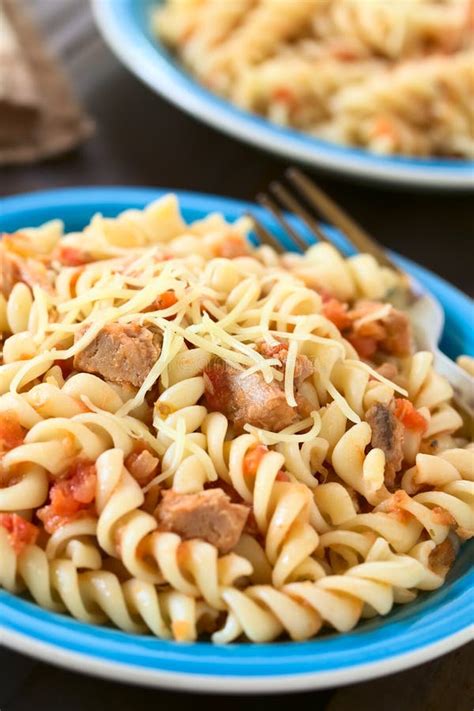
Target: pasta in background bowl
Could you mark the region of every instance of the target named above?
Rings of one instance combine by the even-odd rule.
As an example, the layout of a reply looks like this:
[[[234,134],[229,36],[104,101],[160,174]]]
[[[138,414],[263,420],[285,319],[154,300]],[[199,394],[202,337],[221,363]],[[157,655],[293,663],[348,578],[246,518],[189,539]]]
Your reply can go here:
[[[390,56],[401,42],[403,52],[410,53],[420,40],[433,35],[438,43],[447,42],[448,32],[440,35],[439,27],[444,5],[430,9],[420,27],[415,23],[414,37],[409,33],[405,44],[397,33],[384,33],[380,48],[370,20],[373,3],[365,3],[361,21],[371,54],[366,60],[343,63],[314,56],[314,45],[303,40],[303,55],[288,48],[270,61],[246,71],[239,64],[240,52],[232,54],[243,82],[229,82],[239,93],[235,105],[218,94],[229,94],[226,71],[212,90],[195,79],[153,30],[151,17],[166,3],[155,0],[116,0],[112,3],[91,0],[98,26],[105,39],[124,64],[155,91],[191,114],[230,134],[270,151],[304,163],[372,180],[442,188],[473,188],[474,164],[469,157],[472,147],[469,93],[472,65],[466,52],[460,53],[452,66],[449,58],[436,53],[423,64],[423,74],[410,64],[393,74],[397,90],[388,92],[392,82],[379,81],[377,68],[393,61]],[[188,47],[190,63],[198,62],[201,76],[208,71],[207,43],[221,27],[217,20],[207,29],[205,25]],[[264,36],[272,52],[275,48],[275,33],[287,27],[274,17],[276,4],[302,7],[301,3],[275,0],[262,5],[257,14],[265,25],[266,13],[274,13]],[[176,19],[167,22],[167,39],[174,45],[187,16],[193,17],[199,7],[205,7],[208,3],[176,3]],[[248,0],[239,0],[234,3],[211,3],[207,10],[224,16],[241,11]],[[337,121],[329,120],[329,100],[336,102],[334,91],[344,84],[344,110],[337,104]],[[349,82],[349,73],[354,83],[368,72],[375,75],[370,87],[371,99]],[[450,5],[448,25],[462,24],[464,1]],[[397,132],[402,139],[403,151],[393,143],[392,114],[396,116]],[[312,78],[312,61],[322,64],[320,80],[316,85]],[[288,103],[295,91],[298,95],[298,112],[289,112]],[[386,26],[386,13],[392,22],[395,11],[392,7],[376,19]],[[403,3],[412,6],[414,14],[426,3]],[[291,84],[291,92],[278,90],[283,79],[286,89]],[[248,50],[253,50],[255,37],[250,36]],[[370,145],[377,153],[355,146]],[[344,0],[342,9],[348,8],[353,0]],[[429,157],[431,152],[438,152],[446,157]],[[350,43],[358,45],[357,37],[349,37]],[[330,21],[323,33],[332,33]],[[432,137],[439,149],[432,151]],[[352,33],[344,20],[345,32]],[[449,158],[452,153],[465,158]],[[409,62],[419,62],[415,55]],[[415,116],[417,130],[412,129]],[[278,101],[271,99],[275,91]],[[413,81],[415,72],[420,80]],[[267,114],[278,122],[268,120]]]
[[[454,156],[474,159],[470,97],[474,89],[474,51],[472,5],[470,0],[411,0],[403,2],[352,0],[233,0],[229,2],[165,0],[153,13],[152,24],[159,38],[171,47],[189,70],[206,86],[242,108],[265,116],[274,122],[340,143],[364,147],[376,153],[421,156]]]
[[[2,316],[13,335],[5,341],[0,410],[28,432],[3,456],[4,473],[16,468],[18,479],[0,490],[4,518],[0,530],[0,579],[7,590],[21,592],[22,583],[47,612],[3,590],[0,594],[0,617],[6,642],[21,649],[26,637],[32,654],[47,650],[54,661],[95,671],[162,685],[187,684],[188,688],[261,690],[321,686],[382,673],[427,659],[463,642],[468,636],[469,554],[465,544],[444,586],[440,588],[451,553],[448,528],[467,538],[472,506],[468,480],[473,455],[461,441],[440,442],[461,423],[446,401],[450,392],[431,375],[424,390],[413,384],[429,364],[426,355],[402,365],[399,382],[394,384],[393,344],[379,340],[377,350],[393,351],[379,375],[359,361],[361,325],[384,321],[386,312],[356,314],[344,340],[331,320],[342,318],[337,299],[381,298],[397,277],[358,256],[347,262],[317,246],[304,258],[286,256],[284,265],[265,247],[254,259],[243,237],[249,225],[238,219],[248,206],[228,200],[182,194],[184,225],[173,197],[165,197],[140,212],[156,195],[155,190],[95,189],[40,194],[5,200],[1,229],[13,234],[3,243],[20,272]],[[426,440],[447,449],[433,470],[433,456],[427,453],[407,468],[399,494],[392,494],[383,440],[368,452],[370,467],[354,453],[365,448],[380,416],[398,431],[394,416],[415,432],[405,437],[405,460],[415,456],[425,427]],[[473,351],[468,335],[463,336],[465,297],[425,271],[404,261],[404,265],[441,298],[446,310],[451,350]],[[269,420],[267,411],[236,411],[232,403],[247,404],[237,364],[256,388],[269,388],[280,421]],[[107,618],[127,632],[193,640],[200,627],[219,643],[245,637],[265,645],[210,646],[206,641],[188,646],[93,626]],[[202,510],[204,496],[208,520],[219,507],[226,515],[215,530],[189,534],[177,502]],[[345,633],[324,635],[313,641],[263,644],[285,633],[297,640],[315,635],[323,621]],[[424,393],[417,409],[391,412],[388,402],[407,403],[405,386]],[[383,615],[399,602],[386,620],[371,619],[349,632],[363,613],[361,599]],[[58,221],[32,232],[21,228],[55,218],[65,219],[69,235],[61,241]],[[44,528],[34,546],[27,523],[29,509],[40,513],[31,522]],[[213,399],[223,382],[234,394],[214,408]],[[254,517],[243,536],[242,510],[251,503]],[[55,275],[53,292],[37,284]],[[161,332],[159,343],[136,328]],[[125,367],[116,328],[128,349]],[[413,601],[415,589],[434,591]],[[58,366],[72,354],[76,360],[65,369]],[[80,623],[57,614],[66,608]],[[76,234],[99,211],[84,234]],[[53,361],[42,346],[55,347]],[[144,396],[153,386],[156,390],[149,403]],[[394,477],[401,463],[391,458]],[[115,352],[107,351],[107,339],[113,339]],[[230,225],[209,212],[222,212]],[[72,495],[73,510],[63,510]],[[63,479],[65,461],[72,470]],[[38,260],[30,260],[32,243]]]

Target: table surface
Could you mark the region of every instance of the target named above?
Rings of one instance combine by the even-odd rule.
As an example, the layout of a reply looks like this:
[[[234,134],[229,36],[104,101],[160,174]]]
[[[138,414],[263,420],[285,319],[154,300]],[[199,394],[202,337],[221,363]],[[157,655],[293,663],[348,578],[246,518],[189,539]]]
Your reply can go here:
[[[43,164],[2,170],[1,193],[8,194],[75,185],[142,185],[216,193],[250,200],[272,180],[281,177],[286,163],[219,133],[184,114],[143,86],[116,61],[96,32],[86,0],[20,0],[41,27],[49,47],[61,58],[77,93],[98,126],[94,137],[79,150]],[[325,174],[317,174],[320,184],[386,245],[432,269],[468,293],[473,293],[471,261],[473,230],[472,196],[465,194],[441,194],[369,186]],[[126,686],[78,675],[3,649],[0,653],[0,711],[46,710],[95,711],[109,706],[115,710],[145,708],[154,702],[175,710],[189,703],[189,695]],[[473,648],[465,647],[426,665],[389,677],[343,688],[298,695],[298,702],[315,711],[345,711],[371,708],[375,704],[385,711],[441,711],[449,707],[452,711],[472,710],[473,691],[470,672],[473,660]],[[206,696],[204,700],[211,711],[224,703],[230,711],[242,702],[240,697]],[[281,694],[271,700],[276,709],[288,708],[293,697]],[[249,697],[244,703],[257,707],[262,697]]]

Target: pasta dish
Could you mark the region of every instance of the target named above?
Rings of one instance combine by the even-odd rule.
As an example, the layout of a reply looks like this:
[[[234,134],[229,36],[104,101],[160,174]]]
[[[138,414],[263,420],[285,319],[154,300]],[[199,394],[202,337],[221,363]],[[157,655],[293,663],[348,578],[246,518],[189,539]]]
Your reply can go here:
[[[471,0],[166,0],[153,8],[152,29],[204,86],[241,108],[263,116],[274,122],[336,143],[365,148],[376,153],[467,158],[474,158],[474,5]]]
[[[324,628],[347,632],[365,618],[384,614],[443,584],[460,544],[474,533],[474,447],[463,434],[463,420],[452,403],[452,388],[432,367],[432,354],[415,350],[407,316],[388,301],[400,277],[364,253],[345,259],[332,246],[320,242],[303,254],[278,254],[268,246],[254,247],[247,237],[252,224],[246,216],[231,224],[217,213],[186,225],[174,195],[167,195],[141,211],[129,209],[114,219],[96,215],[82,232],[64,234],[59,220],[3,236],[0,246],[0,320],[2,355],[0,370],[0,586],[14,594],[27,594],[43,607],[92,624],[110,623],[125,631],[187,641],[209,636],[215,643],[311,638]]]

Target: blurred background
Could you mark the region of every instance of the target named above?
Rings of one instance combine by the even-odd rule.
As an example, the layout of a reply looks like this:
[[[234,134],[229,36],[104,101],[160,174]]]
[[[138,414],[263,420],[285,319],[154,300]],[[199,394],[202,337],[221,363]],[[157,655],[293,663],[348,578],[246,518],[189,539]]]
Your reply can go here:
[[[74,105],[67,129],[81,138],[77,147],[68,149],[69,137],[64,137],[65,148],[52,158],[1,166],[1,195],[54,188],[84,185],[141,185],[201,191],[250,200],[272,180],[282,176],[286,162],[228,137],[186,115],[145,87],[115,59],[97,32],[87,0],[8,0],[9,4],[25,12],[41,32],[47,50],[57,58],[83,110],[82,115]],[[311,171],[322,186],[384,244],[430,268],[466,292],[474,293],[472,278],[472,244],[474,229],[472,194],[424,192],[420,190],[382,187]],[[55,709],[103,709],[112,703],[115,710],[143,707],[157,701],[176,709],[188,702],[188,697],[173,693],[143,690],[79,676],[5,650],[0,650],[0,708],[4,711]],[[396,676],[343,689],[300,695],[297,702],[310,705],[312,710],[343,711],[372,708],[374,698],[384,711],[446,710],[447,704],[454,711],[466,711],[469,705],[472,650],[462,649],[434,662]],[[242,700],[206,697],[207,705],[228,704],[233,707]],[[284,695],[271,702],[281,709],[293,701]],[[256,706],[262,699],[250,697],[245,703]]]
[[[273,179],[281,176],[286,165],[284,161],[224,135],[183,113],[147,88],[122,66],[105,45],[96,29],[87,0],[13,0],[14,4],[28,13],[42,33],[47,49],[58,58],[78,99],[95,124],[95,132],[80,148],[39,163],[2,168],[2,194],[8,194],[64,186],[87,185],[141,185],[193,190],[226,195],[250,200]],[[428,267],[470,294],[474,293],[470,261],[474,231],[472,194],[425,192],[411,188],[381,187],[313,171],[324,188],[343,205],[373,234],[385,244]]]

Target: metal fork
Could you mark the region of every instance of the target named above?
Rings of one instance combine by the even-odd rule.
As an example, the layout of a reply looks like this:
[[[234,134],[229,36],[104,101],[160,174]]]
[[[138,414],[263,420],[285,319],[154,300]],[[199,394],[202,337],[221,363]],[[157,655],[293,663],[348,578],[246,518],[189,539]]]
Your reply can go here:
[[[455,401],[471,431],[474,420],[474,379],[441,351],[438,344],[444,327],[444,311],[436,298],[424,290],[416,279],[406,273],[389,256],[382,246],[359,225],[320,188],[299,169],[289,168],[285,174],[291,190],[278,181],[270,184],[268,193],[262,193],[257,196],[257,201],[270,212],[285,232],[292,245],[304,252],[312,243],[308,237],[308,231],[312,238],[329,242],[337,248],[331,234],[314,215],[321,214],[328,224],[334,226],[358,251],[370,254],[381,264],[397,271],[401,278],[401,286],[389,295],[390,302],[407,312],[410,317],[418,349],[432,351],[434,358],[433,367],[449,381],[453,389]],[[280,253],[286,251],[278,239],[252,214],[256,234],[262,243],[269,245]],[[308,230],[296,227],[295,222],[288,219],[288,213],[296,215]]]

